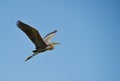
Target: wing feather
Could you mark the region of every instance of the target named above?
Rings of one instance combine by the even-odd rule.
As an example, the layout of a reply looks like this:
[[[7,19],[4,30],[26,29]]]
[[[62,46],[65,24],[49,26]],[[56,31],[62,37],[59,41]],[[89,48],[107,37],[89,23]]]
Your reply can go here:
[[[54,30],[54,31],[48,34],[43,38],[46,44],[49,44],[51,39],[54,37],[57,31],[58,30]]]
[[[36,49],[44,49],[47,45],[46,44],[39,33],[36,29],[20,21],[19,22],[18,20],[17,25],[29,38],[35,45],[36,47]]]

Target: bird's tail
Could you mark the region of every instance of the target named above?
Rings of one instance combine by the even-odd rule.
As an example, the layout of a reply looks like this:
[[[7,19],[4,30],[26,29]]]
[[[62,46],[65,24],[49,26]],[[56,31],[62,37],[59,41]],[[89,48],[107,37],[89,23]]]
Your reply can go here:
[[[33,57],[34,56],[38,54],[39,53],[35,53],[31,55],[32,56],[27,57],[25,61],[27,61]]]

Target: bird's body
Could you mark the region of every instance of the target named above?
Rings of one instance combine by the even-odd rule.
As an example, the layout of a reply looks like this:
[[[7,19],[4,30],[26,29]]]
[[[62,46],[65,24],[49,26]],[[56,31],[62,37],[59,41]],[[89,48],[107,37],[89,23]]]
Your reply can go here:
[[[48,44],[50,45],[47,45],[45,49],[42,50],[40,49],[33,50],[32,52],[35,53],[40,52],[38,53],[43,52],[49,50],[53,50],[54,49],[54,45],[52,44]]]
[[[33,50],[33,53],[35,54],[33,54],[26,59],[25,61],[29,60],[29,59],[38,54],[45,51],[49,50],[53,50],[55,45],[60,43],[52,42],[51,44],[50,40],[52,39],[52,36],[53,38],[57,31],[58,30],[56,30],[48,34],[43,38],[41,36],[38,31],[34,28],[20,21],[19,22],[18,20],[17,25],[29,38],[35,45],[35,48],[37,49]]]

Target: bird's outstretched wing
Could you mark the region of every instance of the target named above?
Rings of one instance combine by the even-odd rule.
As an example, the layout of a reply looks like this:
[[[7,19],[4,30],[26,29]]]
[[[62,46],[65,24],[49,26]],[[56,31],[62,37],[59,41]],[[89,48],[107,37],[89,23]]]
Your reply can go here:
[[[54,30],[54,31],[48,34],[43,38],[46,44],[49,44],[51,39],[54,37],[57,31],[58,30]]]
[[[47,45],[46,44],[39,33],[36,29],[20,21],[17,21],[17,25],[29,38],[35,45],[36,47],[36,49],[44,49]]]

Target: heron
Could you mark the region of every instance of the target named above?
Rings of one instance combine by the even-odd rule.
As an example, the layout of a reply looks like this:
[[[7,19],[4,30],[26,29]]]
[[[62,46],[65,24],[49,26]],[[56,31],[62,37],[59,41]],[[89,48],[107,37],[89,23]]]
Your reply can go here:
[[[31,51],[33,52],[33,54],[26,58],[25,61],[27,61],[33,57],[34,56],[42,52],[44,52],[48,50],[53,50],[55,46],[56,45],[61,43],[53,42],[49,41],[54,37],[57,31],[58,30],[55,30],[52,32],[48,34],[43,38],[41,36],[37,29],[36,29],[33,27],[27,24],[22,22],[23,21],[18,20],[17,23],[18,28],[20,28],[28,37],[34,44],[35,46],[35,50]]]

